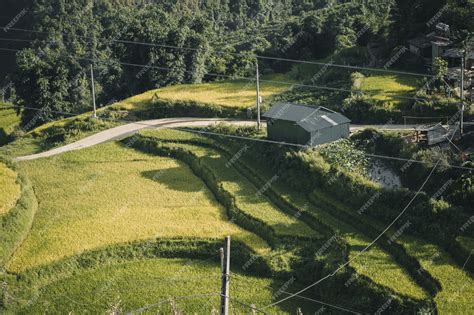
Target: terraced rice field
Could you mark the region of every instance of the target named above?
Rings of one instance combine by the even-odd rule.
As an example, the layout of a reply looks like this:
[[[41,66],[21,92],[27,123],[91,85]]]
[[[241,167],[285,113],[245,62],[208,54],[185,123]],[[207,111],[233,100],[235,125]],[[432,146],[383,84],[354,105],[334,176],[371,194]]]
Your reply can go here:
[[[423,268],[429,272],[433,277],[439,281],[442,287],[441,291],[436,295],[434,299],[437,305],[440,314],[470,314],[474,313],[474,306],[473,302],[474,292],[474,285],[473,276],[458,266],[449,255],[438,246],[434,245],[418,240],[406,238],[404,244],[408,252],[412,255],[417,258]]]
[[[8,212],[15,204],[19,197],[20,193],[20,186],[16,183],[17,175],[14,171],[9,168],[5,164],[0,162],[0,216]]]
[[[367,93],[377,100],[387,101],[391,104],[396,105],[404,102],[403,98],[397,98],[400,96],[405,97],[412,96],[413,98],[417,88],[423,85],[415,78],[410,76],[396,75],[373,75],[362,78],[354,88],[359,89]]]
[[[200,103],[218,105],[225,107],[240,108],[246,108],[255,105],[256,99],[256,91],[255,82],[247,80],[230,80],[226,81],[218,81],[210,83],[184,85],[176,85],[148,91],[120,102],[120,108],[128,110],[136,110],[150,105],[153,97],[157,96],[162,99],[173,101],[194,101]],[[263,77],[260,87],[261,91],[261,95],[264,99],[283,92],[290,88],[292,80],[284,75],[270,75]]]
[[[145,260],[106,266],[51,283],[42,288],[39,295],[28,309],[24,309],[20,314],[42,314],[46,313],[53,314],[84,313],[97,314],[109,312],[114,308],[121,313],[133,311],[148,307],[143,314],[170,314],[174,304],[176,309],[189,314],[210,314],[219,307],[220,270],[218,264],[189,259],[149,259]],[[257,307],[263,305],[270,304],[272,298],[271,279],[240,275],[248,285],[232,287],[233,291],[232,297],[243,303],[250,304],[258,301]],[[236,301],[231,304],[231,311],[241,314],[245,309]],[[272,314],[281,312],[281,308],[271,308]],[[194,297],[182,298],[178,297],[198,295]],[[175,297],[171,302],[170,297]]]
[[[408,255],[415,258],[428,273],[441,284],[441,289],[434,297],[434,301],[440,314],[467,314],[474,311],[472,300],[474,286],[472,275],[454,262],[448,254],[437,246],[417,239],[402,235],[397,239],[397,243],[404,247]],[[351,262],[351,266],[356,270],[357,274],[365,276],[374,282],[390,289],[399,294],[418,300],[430,299],[430,295],[414,281],[404,268],[396,263],[391,256],[376,245],[363,255]],[[276,182],[270,187],[298,209],[305,209],[319,221],[333,229],[350,246],[349,259],[355,257],[369,242],[371,238],[364,236],[363,232],[333,217],[330,213],[336,211],[341,211],[350,217],[344,205],[334,202],[334,207],[323,211],[325,205],[321,204],[311,205],[304,195],[290,189],[284,183]],[[183,140],[204,143],[212,140],[187,133],[169,133],[161,134],[161,138],[177,140],[181,136]],[[271,176],[272,172],[262,163],[255,162],[255,156],[244,154],[241,158],[247,165],[257,168],[259,173],[265,178]],[[384,225],[372,219],[367,218],[366,223],[379,230],[383,229]],[[462,238],[461,242],[466,248],[470,248],[470,239]],[[389,230],[389,234],[394,232]]]
[[[235,198],[236,206],[243,212],[257,220],[264,222],[273,229],[276,235],[282,236],[305,237],[305,238],[312,237],[321,238],[320,234],[313,230],[304,223],[290,216],[283,213],[270,202],[263,194],[263,187],[257,187],[231,167],[226,166],[227,160],[221,153],[213,149],[196,146],[188,144],[177,144],[172,147],[182,148],[189,150],[198,156],[209,169],[213,171],[218,181],[223,187],[227,191]],[[144,133],[149,135],[155,133],[152,131],[144,131]]]
[[[403,268],[393,261],[392,257],[377,246],[373,246],[362,259],[355,260],[351,265],[356,271],[360,275],[366,276],[374,282],[388,288],[401,295],[407,296],[416,300],[423,300],[429,297],[427,293],[419,286],[415,283]],[[328,214],[332,211],[338,211],[335,209],[330,209],[326,212],[311,204],[307,198],[302,194],[289,188],[287,184],[276,181],[270,186],[274,191],[292,204],[298,209],[305,209],[317,220],[328,226],[341,238],[349,245],[349,259],[355,256],[370,242],[369,238],[364,236],[361,232]],[[184,132],[166,130],[160,131],[152,131],[146,130],[141,132],[142,134],[169,141],[191,141],[205,143],[213,142],[211,139],[190,133]],[[211,149],[187,144],[173,144],[173,146],[180,146],[189,150],[200,156],[204,161],[208,161],[217,174],[229,173],[228,168],[219,167],[216,156],[217,152]],[[266,166],[262,163],[259,163],[244,154],[240,159],[245,160],[246,165],[257,168],[259,173],[266,178],[271,178],[273,172]],[[331,238],[334,234],[324,236],[328,239]],[[296,222],[301,222],[301,220],[292,220]]]
[[[84,251],[100,248],[119,243],[156,238],[189,237],[220,238],[228,234],[246,243],[258,253],[269,251],[267,244],[261,239],[229,222],[223,208],[217,202],[201,180],[193,175],[189,168],[184,164],[172,159],[147,155],[124,147],[116,143],[108,143],[88,149],[67,153],[57,157],[26,162],[21,164],[33,183],[40,206],[29,236],[10,261],[8,269],[13,272],[20,272],[78,254]]]

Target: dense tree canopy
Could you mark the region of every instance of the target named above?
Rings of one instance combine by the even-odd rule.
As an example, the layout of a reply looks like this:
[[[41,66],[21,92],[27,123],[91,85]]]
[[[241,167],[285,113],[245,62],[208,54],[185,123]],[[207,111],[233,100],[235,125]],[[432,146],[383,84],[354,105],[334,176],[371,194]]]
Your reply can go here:
[[[253,71],[255,53],[292,58],[321,58],[349,47],[366,44],[371,41],[383,42],[388,50],[406,42],[409,37],[429,31],[428,22],[434,19],[451,23],[453,32],[461,39],[473,31],[473,0],[450,0],[446,7],[446,0],[391,0],[387,1],[367,0],[352,1],[336,0],[204,0],[169,0],[153,1],[131,0],[27,0],[15,2],[8,0],[4,6],[13,17],[23,6],[28,8],[27,26],[42,33],[20,33],[34,42],[17,55],[17,67],[15,83],[19,104],[68,112],[81,112],[90,109],[89,65],[94,65],[99,105],[148,89],[178,83],[196,83],[222,76],[250,75]],[[36,115],[35,125],[61,116],[60,113]],[[275,63],[266,63],[263,70],[288,70]],[[23,123],[27,124],[35,114],[25,109]],[[18,32],[10,31],[9,36],[20,36]],[[140,42],[162,45],[134,44],[130,42]]]

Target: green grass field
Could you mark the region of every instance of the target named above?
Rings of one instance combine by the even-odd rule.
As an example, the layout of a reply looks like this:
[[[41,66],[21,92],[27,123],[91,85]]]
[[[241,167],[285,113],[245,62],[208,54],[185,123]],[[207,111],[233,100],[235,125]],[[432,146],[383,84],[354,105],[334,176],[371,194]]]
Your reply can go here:
[[[388,104],[394,106],[406,102],[406,100],[397,97],[415,97],[416,89],[421,86],[416,77],[399,75],[372,75],[363,78],[358,82],[355,83],[354,89],[359,89],[369,95],[374,99],[383,101],[387,101]]]
[[[434,297],[440,314],[470,314],[473,310],[474,285],[473,276],[458,266],[449,255],[438,246],[434,245],[418,240],[407,238],[408,242],[404,242],[404,244],[410,254],[417,258],[423,268],[435,277],[440,283],[442,287],[441,291]]]
[[[19,117],[13,109],[2,109],[0,108],[0,145],[2,145],[7,142],[7,137],[12,133],[15,127],[19,125],[20,121]],[[2,106],[6,106],[8,104],[4,104],[0,103],[0,107]]]
[[[354,261],[351,265],[356,271],[360,275],[366,276],[374,282],[390,289],[399,294],[407,296],[417,300],[422,300],[428,298],[427,293],[418,285],[411,278],[403,268],[393,261],[393,258],[385,252],[379,246],[374,246],[360,259]],[[298,209],[306,209],[317,220],[328,226],[344,240],[349,246],[349,259],[357,255],[363,248],[369,244],[370,239],[362,233],[351,226],[330,215],[331,211],[336,211],[336,209],[329,209],[323,212],[322,208],[311,204],[309,200],[302,194],[290,188],[285,183],[276,181],[271,187],[275,192],[292,204]],[[197,143],[213,143],[212,139],[187,132],[173,131],[169,130],[153,131],[146,130],[141,132],[143,134],[153,136],[160,139],[171,141],[193,141]],[[266,178],[270,178],[273,172],[266,165],[254,160],[251,154],[244,154],[241,158],[246,165],[250,165],[257,168],[259,174]],[[194,147],[192,152],[197,152],[203,150],[208,151],[209,149]],[[213,169],[221,172],[225,171],[213,165]],[[333,234],[324,236],[329,239]],[[218,146],[223,146],[222,142]],[[189,144],[185,147],[190,148]]]
[[[247,179],[239,173],[234,168],[225,166],[228,160],[219,152],[210,148],[201,147],[189,144],[181,144],[177,143],[172,145],[173,147],[182,148],[189,150],[196,154],[209,169],[213,171],[218,181],[235,199],[237,207],[245,213],[260,221],[263,221],[273,229],[277,235],[284,236],[315,237],[320,237],[322,236],[302,222],[290,216],[283,213],[268,200],[265,196],[257,194],[261,188],[254,185]],[[140,133],[146,136],[160,137],[161,131],[145,130]]]
[[[255,105],[256,101],[256,87],[254,81],[246,80],[229,80],[225,81],[218,81],[210,83],[195,84],[189,85],[175,85],[145,92],[120,102],[119,103],[121,109],[130,110],[135,110],[149,106],[154,95],[162,99],[173,101],[194,101],[200,103],[217,105],[239,109],[240,108],[246,108]],[[262,80],[274,81],[276,82],[261,82],[260,88],[261,92],[261,96],[265,99],[273,95],[283,92],[288,89],[294,81],[283,75],[267,75],[262,77]]]
[[[19,197],[20,193],[20,187],[16,181],[18,175],[6,165],[0,162],[0,216],[8,212],[15,204]]]
[[[229,222],[222,207],[217,203],[202,181],[195,177],[186,165],[175,160],[147,155],[114,143],[109,143],[88,149],[67,153],[57,157],[24,162],[21,166],[32,180],[40,206],[31,231],[27,239],[17,251],[9,264],[9,271],[19,272],[78,254],[84,251],[130,241],[157,238],[187,237],[220,238],[228,234],[246,243],[259,253],[269,251],[266,243],[254,235]]]
[[[423,268],[436,280],[441,284],[441,290],[433,297],[438,309],[441,314],[467,314],[472,307],[470,300],[474,296],[472,276],[453,261],[447,253],[435,245],[429,244],[423,241],[403,235],[398,238],[397,243],[401,244],[406,250],[408,255],[417,259]],[[429,294],[413,281],[404,268],[396,263],[393,258],[375,244],[371,249],[350,264],[358,274],[367,277],[376,283],[391,289],[395,292],[419,300],[430,299]],[[332,216],[331,213],[335,211],[351,211],[343,209],[342,205],[322,211],[323,204],[318,204],[314,206],[308,206],[309,202],[305,197],[282,183],[276,181],[271,188],[299,209],[306,209],[319,221],[331,227],[349,246],[349,259],[355,257],[369,243],[370,238],[365,236],[362,232]],[[200,143],[213,143],[210,139],[193,134],[174,131],[144,131],[148,134],[169,141],[179,141],[179,137],[186,142]],[[273,173],[264,164],[257,162],[252,154],[248,153],[239,158],[248,165],[258,168],[258,172],[264,177],[268,177]],[[381,230],[384,226],[371,218],[365,223]],[[471,239],[463,238],[461,243],[467,248],[471,248]],[[395,231],[389,231],[389,235]]]
[[[220,279],[219,266],[213,263],[208,263],[197,260],[181,259],[149,259],[141,261],[106,266],[49,284],[41,289],[40,293],[31,306],[18,313],[31,314],[48,314],[88,313],[99,314],[112,310],[113,305],[121,314],[157,304],[144,312],[146,314],[171,314],[172,305],[168,298],[175,297],[174,302],[177,309],[188,314],[211,314],[212,309],[218,310],[219,302]],[[271,279],[239,275],[239,277],[244,277],[246,286],[240,285],[232,285],[232,294],[233,302],[230,307],[233,313],[249,313],[247,309],[237,302],[248,304],[255,303],[257,307],[269,304],[272,300]],[[210,296],[199,296],[187,298],[178,298],[182,296],[189,296],[197,294],[214,294]],[[268,310],[273,314],[283,312],[278,307]]]

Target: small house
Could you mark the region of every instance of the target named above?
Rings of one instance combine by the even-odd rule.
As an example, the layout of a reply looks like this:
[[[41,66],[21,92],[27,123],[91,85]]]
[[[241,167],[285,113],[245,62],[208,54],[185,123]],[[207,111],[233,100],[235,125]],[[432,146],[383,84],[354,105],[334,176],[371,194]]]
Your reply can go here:
[[[415,137],[415,142],[425,144],[429,146],[437,145],[438,144],[449,141],[449,136],[450,134],[449,129],[444,126],[440,123],[429,126],[422,126],[415,128],[415,132],[414,139]]]
[[[426,35],[419,36],[408,41],[409,47],[410,52],[414,54],[427,60],[432,60],[437,57],[441,57],[445,52],[448,49],[452,46],[453,42],[449,38],[449,26],[443,23],[438,23],[436,26],[436,30]]]
[[[350,134],[350,119],[341,114],[321,106],[318,107],[288,103],[278,103],[270,108],[263,116],[267,122],[267,128],[268,138],[275,141],[313,146],[335,141],[342,138],[347,138]]]

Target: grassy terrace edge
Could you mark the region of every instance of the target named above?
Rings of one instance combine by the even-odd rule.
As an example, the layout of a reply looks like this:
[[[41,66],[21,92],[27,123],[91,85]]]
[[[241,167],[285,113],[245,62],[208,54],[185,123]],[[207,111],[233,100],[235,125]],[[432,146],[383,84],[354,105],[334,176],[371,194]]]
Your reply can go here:
[[[187,163],[195,165],[198,177],[203,172],[200,168],[199,158],[191,152],[179,147],[173,147],[173,141],[176,145],[179,141],[177,139],[166,141],[160,144],[160,139],[149,134],[153,131],[146,131],[134,136],[133,140],[127,140],[133,143],[133,147],[146,152],[160,155],[171,156],[175,158],[181,159]],[[390,289],[373,283],[372,280],[364,276],[359,276],[356,281],[355,287],[363,288],[366,291],[372,292],[372,294],[380,294],[387,297],[392,296],[395,307],[407,307],[415,309],[420,306],[420,302],[406,296],[402,296]],[[342,283],[349,280],[355,272],[352,267],[348,267],[348,272],[340,272],[338,275],[338,281],[345,279]],[[270,198],[271,201],[278,204],[280,209],[283,204],[284,209],[291,211],[295,208],[288,203],[282,204],[284,202]],[[256,230],[256,233],[273,245],[272,238],[261,234],[269,231],[262,230]],[[312,227],[324,227],[323,223],[308,223],[312,220],[307,219],[303,221]],[[221,147],[217,148],[209,142],[204,141],[201,145],[213,149],[224,149]],[[210,184],[216,186],[216,182]],[[214,192],[214,188],[209,188]],[[347,248],[346,250],[346,260],[347,258]],[[421,305],[426,305],[423,301]],[[205,180],[206,184],[209,182]],[[272,189],[270,187],[268,191]]]
[[[16,203],[15,207],[4,215],[0,217],[0,226],[2,226],[2,232],[0,235],[0,268],[5,268],[8,260],[14,252],[27,236],[32,225],[36,212],[38,208],[38,204],[32,185],[30,181],[17,165],[16,163],[3,157],[0,157],[0,162],[4,163],[9,167],[18,173],[17,181],[20,186],[20,196]]]

